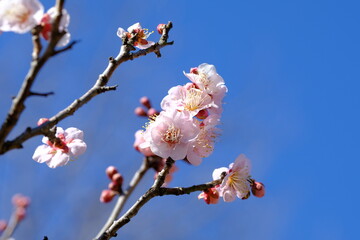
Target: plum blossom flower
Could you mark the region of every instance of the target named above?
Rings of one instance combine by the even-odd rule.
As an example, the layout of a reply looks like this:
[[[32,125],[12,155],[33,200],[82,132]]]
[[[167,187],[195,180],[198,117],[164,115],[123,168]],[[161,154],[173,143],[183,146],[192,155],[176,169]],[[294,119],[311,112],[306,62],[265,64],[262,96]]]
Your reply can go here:
[[[145,141],[144,137],[143,136],[143,132],[142,130],[138,130],[135,134],[135,141],[133,145],[134,148],[145,156],[154,156],[155,154],[151,151],[150,147],[144,147],[146,148],[141,147],[141,143],[142,145]]]
[[[51,37],[52,25],[55,19],[57,11],[55,7],[51,7],[43,16],[41,20],[41,23],[43,27],[41,34],[44,38],[45,40],[49,40]],[[63,9],[62,12],[62,17],[59,24],[59,30],[60,32],[65,31],[65,35],[61,38],[57,44],[58,47],[64,46],[68,44],[71,36],[67,29],[68,26],[70,22],[70,16],[66,10],[67,9]]]
[[[190,70],[190,73],[185,73],[184,71],[185,76],[189,78],[200,90],[204,91],[211,96],[214,103],[214,105],[209,108],[210,113],[221,114],[222,112],[222,101],[225,95],[228,90],[222,77],[218,74],[214,65],[206,64],[208,63],[203,63],[197,67]]]
[[[145,49],[155,44],[155,42],[149,41],[147,39],[152,33],[153,32],[148,32],[148,30],[141,27],[140,23],[135,23],[127,29],[127,32],[122,28],[119,27],[117,32],[117,36],[121,38],[122,38],[125,36],[127,36],[129,38],[136,34],[136,39],[134,43],[134,46],[138,47],[140,49]]]
[[[194,165],[198,165],[202,162],[202,158],[208,157],[213,151],[216,138],[219,130],[215,126],[219,124],[220,120],[218,115],[211,115],[203,121],[198,123],[200,131],[196,138],[190,143],[190,147],[188,149],[187,155],[187,159],[190,163]]]
[[[40,22],[42,16],[44,11],[42,4],[37,0],[0,0],[0,31],[10,31],[18,33],[25,33],[29,31]]]
[[[51,143],[47,137],[43,137],[42,141],[44,144],[37,147],[32,158],[36,161],[40,163],[45,163],[51,168],[57,168],[55,167],[66,165],[69,161],[71,157],[75,157],[84,153],[87,147],[86,143],[83,140],[83,131],[73,127],[69,128],[64,131],[61,127],[57,127],[56,133],[56,137],[60,139],[60,143]]]
[[[251,187],[250,184],[251,183],[250,176],[250,161],[244,154],[240,154],[237,158],[234,163],[230,164],[229,169],[224,167],[220,168],[214,170],[213,175],[213,179],[216,180],[220,178],[222,172],[227,172],[227,174],[220,185],[217,188],[219,192],[220,197],[223,197],[224,202],[230,202],[235,200],[236,196],[241,199],[245,199],[249,197]]]
[[[190,112],[190,115],[193,116],[197,115],[199,111],[212,107],[216,107],[211,97],[205,92],[201,90],[196,88],[194,84],[188,84],[184,86],[177,86],[173,87],[168,91],[168,95],[164,97],[161,103],[162,110],[172,109],[176,109],[179,111],[186,111]]]
[[[144,135],[145,142],[140,145],[141,148],[149,147],[154,154],[164,158],[170,157],[175,160],[184,159],[188,150],[189,145],[192,140],[197,136],[200,130],[193,121],[189,114],[185,112],[179,112],[175,110],[171,111],[162,111],[147,127]]]

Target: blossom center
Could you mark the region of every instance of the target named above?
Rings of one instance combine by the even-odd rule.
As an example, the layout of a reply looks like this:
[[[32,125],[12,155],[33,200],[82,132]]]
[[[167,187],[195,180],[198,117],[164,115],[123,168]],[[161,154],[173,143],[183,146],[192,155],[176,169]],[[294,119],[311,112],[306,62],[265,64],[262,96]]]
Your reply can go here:
[[[24,6],[22,5],[16,5],[14,4],[13,6],[8,9],[7,10],[5,13],[5,17],[11,22],[16,22],[25,23],[28,19],[31,13],[31,11]]]
[[[177,128],[172,124],[171,124],[163,135],[162,140],[170,145],[173,145],[179,143],[181,138],[181,130]]]
[[[210,84],[211,82],[208,77],[205,73],[201,73],[199,74],[200,80],[200,81],[204,86],[206,89]]]
[[[185,110],[192,111],[199,109],[203,104],[204,103],[204,99],[202,96],[202,92],[194,88],[190,88],[186,93],[186,95],[184,101],[185,107],[184,105]]]

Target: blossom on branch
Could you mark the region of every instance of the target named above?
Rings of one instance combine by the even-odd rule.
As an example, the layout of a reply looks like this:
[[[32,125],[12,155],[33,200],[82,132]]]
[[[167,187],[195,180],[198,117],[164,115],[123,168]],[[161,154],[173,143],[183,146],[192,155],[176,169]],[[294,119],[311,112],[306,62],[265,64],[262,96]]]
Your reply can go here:
[[[172,111],[163,111],[147,126],[146,130],[143,135],[145,142],[140,145],[140,148],[150,147],[151,151],[158,156],[165,158],[171,157],[172,159],[177,160],[184,159],[188,150],[190,142],[197,136],[200,130],[188,113],[184,112],[179,112],[174,110]]]
[[[155,44],[155,42],[149,41],[146,39],[154,32],[148,32],[148,29],[145,29],[141,27],[140,23],[135,23],[127,29],[127,32],[122,28],[119,27],[117,32],[117,36],[121,38],[126,37],[129,39],[132,39],[130,38],[135,37],[134,46],[138,47],[140,49],[145,49]]]
[[[86,143],[83,140],[83,131],[73,127],[69,128],[64,131],[61,127],[57,127],[55,136],[61,141],[54,143],[49,141],[48,137],[43,137],[42,141],[44,144],[40,146],[36,149],[32,158],[36,161],[40,163],[46,163],[50,168],[54,168],[65,165],[69,162],[71,157],[75,157],[84,153],[87,147]]]
[[[216,188],[215,187],[203,191],[203,192],[198,195],[198,199],[204,199],[204,201],[208,204],[214,204],[218,203],[219,198],[219,194]]]
[[[52,26],[56,16],[57,10],[55,7],[51,7],[43,16],[41,20],[41,24],[43,27],[41,34],[44,38],[45,40],[49,40],[51,37]],[[62,16],[59,25],[59,32],[65,31],[65,35],[61,38],[57,44],[58,47],[64,46],[68,44],[71,36],[67,28],[70,22],[70,16],[66,10],[67,9],[63,9],[62,12]]]
[[[241,199],[245,199],[249,197],[251,187],[250,183],[252,182],[250,179],[250,161],[244,154],[240,154],[237,158],[234,163],[230,164],[229,169],[225,167],[219,168],[214,170],[213,175],[214,180],[220,179],[223,172],[226,172],[227,174],[220,185],[217,188],[219,192],[220,197],[223,197],[224,202],[229,202],[234,201],[236,197]]]
[[[44,10],[42,4],[37,0],[0,0],[0,31],[10,31],[18,33],[25,33],[29,31],[39,23],[43,14]]]

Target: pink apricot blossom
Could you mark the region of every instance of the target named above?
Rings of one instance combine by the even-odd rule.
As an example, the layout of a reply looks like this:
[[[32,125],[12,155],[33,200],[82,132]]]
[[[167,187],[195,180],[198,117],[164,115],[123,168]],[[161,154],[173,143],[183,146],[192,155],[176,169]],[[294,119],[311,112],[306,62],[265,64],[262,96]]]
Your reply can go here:
[[[52,26],[56,16],[57,11],[55,7],[51,7],[43,16],[41,20],[41,23],[43,27],[41,34],[44,38],[45,40],[49,40],[51,37]],[[68,44],[71,36],[67,28],[70,22],[70,16],[65,8],[62,11],[62,17],[59,24],[59,31],[66,31],[65,35],[61,38],[57,44],[58,47],[64,46]]]
[[[197,136],[200,130],[193,120],[187,112],[179,112],[174,110],[172,111],[163,111],[148,125],[146,130],[143,135],[145,142],[140,145],[141,148],[149,147],[154,154],[163,158],[171,157],[172,159],[177,160],[184,159],[188,150],[189,145],[192,140]]]
[[[145,29],[141,27],[140,23],[135,23],[127,29],[127,33],[123,28],[119,27],[117,32],[117,36],[121,38],[125,37],[131,38],[135,33],[136,35],[136,39],[134,43],[134,46],[138,47],[140,49],[145,49],[155,44],[155,42],[149,41],[147,39],[152,33],[153,32],[148,32],[148,29]]]
[[[44,144],[37,147],[32,158],[36,161],[40,163],[45,163],[51,168],[55,168],[59,166],[64,166],[70,161],[71,157],[75,157],[84,153],[87,147],[86,143],[83,140],[83,131],[73,127],[69,128],[64,131],[61,127],[57,127],[56,136],[62,141],[57,144],[51,143],[47,137],[43,137],[42,141]]]
[[[9,31],[19,33],[25,33],[29,31],[39,23],[43,14],[44,10],[43,5],[37,0],[0,0],[0,31]]]
[[[220,121],[219,116],[214,114],[209,116],[203,121],[198,123],[200,131],[196,138],[190,143],[190,147],[188,149],[187,156],[187,160],[193,165],[198,165],[202,162],[202,158],[208,157],[213,151],[215,143],[216,138],[218,135],[219,129],[214,126],[219,125]]]
[[[217,188],[219,192],[220,197],[223,197],[224,202],[229,202],[234,201],[236,197],[242,199],[246,199],[249,195],[251,189],[250,182],[250,161],[244,154],[240,154],[236,159],[234,163],[230,164],[229,169],[224,167],[220,168],[214,170],[213,175],[213,179],[216,180],[221,177],[222,172],[226,172],[227,174],[220,185]]]
[[[188,111],[192,117],[196,115],[202,110],[212,107],[215,107],[214,103],[211,97],[205,92],[201,90],[196,88],[194,84],[188,84],[184,86],[177,86],[173,87],[168,91],[168,95],[164,97],[161,103],[161,106],[163,110],[167,111],[167,109],[176,109],[179,111]]]

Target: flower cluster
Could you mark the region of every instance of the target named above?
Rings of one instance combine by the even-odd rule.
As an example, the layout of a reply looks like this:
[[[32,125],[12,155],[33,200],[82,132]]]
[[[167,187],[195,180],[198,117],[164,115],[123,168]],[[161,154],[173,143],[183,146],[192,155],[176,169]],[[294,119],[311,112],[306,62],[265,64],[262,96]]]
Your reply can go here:
[[[45,14],[44,12],[44,8],[42,4],[37,0],[0,0],[0,31],[9,31],[17,33],[24,33],[28,32],[37,25],[41,25],[42,28],[41,33],[45,40],[49,40],[51,36],[52,25],[54,21],[56,15],[56,11],[55,7],[50,8]],[[62,12],[62,17],[59,26],[59,32],[65,32],[64,36],[60,40],[57,45],[60,46],[64,46],[69,43],[70,38],[70,34],[67,29],[70,20],[70,16],[64,8]]]
[[[87,147],[86,143],[83,140],[83,131],[73,127],[69,128],[64,131],[61,127],[57,127],[55,136],[57,137],[59,141],[55,143],[51,142],[47,137],[43,137],[42,141],[44,144],[37,147],[34,153],[32,158],[36,161],[40,163],[46,163],[50,168],[54,168],[65,165],[69,162],[71,157],[75,157],[84,153]]]
[[[118,195],[123,192],[122,191],[123,177],[118,171],[116,167],[112,166],[108,166],[106,170],[106,174],[111,181],[108,185],[108,189],[104,189],[101,194],[100,197],[100,201],[104,203],[108,203],[109,202],[113,199],[115,195]]]
[[[176,86],[170,89],[167,96],[165,96],[161,103],[162,110],[158,116],[152,117],[143,134],[143,143],[139,145],[140,149],[149,150],[154,154],[163,158],[170,157],[175,160],[184,159],[194,165],[199,165],[204,157],[208,157],[212,152],[214,147],[214,143],[218,130],[216,127],[220,121],[220,116],[222,112],[222,101],[224,96],[227,91],[223,78],[217,73],[215,67],[212,65],[204,63],[196,68],[192,68],[189,73],[184,74],[192,81],[182,86]]]

